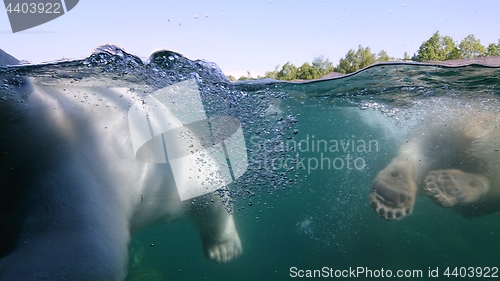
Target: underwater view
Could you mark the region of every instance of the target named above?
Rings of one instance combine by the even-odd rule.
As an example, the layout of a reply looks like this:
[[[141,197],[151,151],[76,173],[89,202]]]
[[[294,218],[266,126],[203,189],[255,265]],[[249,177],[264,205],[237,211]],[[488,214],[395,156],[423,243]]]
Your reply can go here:
[[[29,92],[36,88],[49,94],[47,112],[63,107],[62,98],[71,105],[60,112],[84,112],[94,118],[66,124],[53,114],[54,123],[62,130],[68,126],[99,126],[96,136],[104,138],[117,122],[132,117],[130,108],[141,110],[153,105],[153,99],[170,99],[168,89],[181,89],[180,96],[167,106],[185,127],[184,118],[211,119],[210,131],[219,125],[222,137],[206,141],[211,144],[224,143],[224,168],[231,168],[222,189],[215,191],[232,217],[242,246],[235,242],[234,256],[206,252],[193,219],[183,215],[141,221],[132,231],[128,245],[126,280],[285,280],[302,278],[414,279],[498,277],[500,245],[500,99],[500,67],[476,64],[449,66],[437,64],[393,62],[374,65],[348,75],[324,80],[286,82],[269,79],[230,82],[216,64],[202,60],[191,60],[173,51],[159,51],[152,54],[147,62],[114,46],[106,45],[99,48],[86,59],[32,65],[0,66],[0,152],[1,224],[3,233],[0,264],[0,280],[7,280],[15,260],[8,257],[23,243],[17,240],[24,226],[20,221],[10,228],[12,217],[25,216],[20,206],[40,204],[37,198],[57,198],[58,194],[29,196],[37,191],[22,193],[32,199],[22,204],[11,203],[19,198],[14,182],[25,182],[23,173],[8,174],[14,159],[28,158],[42,150],[51,138],[36,140],[28,131],[11,127],[29,114]],[[137,146],[131,129],[134,157],[152,166],[169,161],[182,199],[173,153],[169,153],[167,136],[163,136],[162,162],[156,162],[155,149],[145,139]],[[199,95],[204,113],[200,113],[187,97],[183,106],[182,83],[193,83]],[[119,136],[97,160],[126,161],[113,155],[126,137]],[[74,199],[91,212],[93,221],[108,214],[92,210],[98,203],[88,203],[76,195]],[[77,131],[69,133],[62,134],[69,139],[68,152],[81,149]],[[90,170],[81,179],[97,177],[108,170],[90,171],[92,164],[74,166],[83,171]],[[188,200],[210,201],[206,194],[222,186],[188,196]],[[239,143],[238,160],[233,159],[229,140]],[[141,194],[136,204],[147,203],[154,195]],[[18,166],[44,170],[44,166],[31,162]],[[151,132],[155,131],[152,108],[147,116]],[[41,204],[35,212],[53,211],[48,203]],[[34,152],[15,154],[18,147],[30,147]],[[116,236],[111,234],[101,245],[111,246]],[[165,201],[159,195],[154,204],[179,204]],[[194,168],[181,171],[195,177],[198,172]],[[101,199],[112,207],[113,194]],[[126,185],[128,180],[112,177],[111,181]],[[123,108],[124,116],[113,113],[116,107]],[[197,135],[202,125],[188,127]],[[74,162],[94,163],[83,157]],[[17,254],[16,259],[22,262],[24,257]],[[161,185],[155,179],[148,183]],[[134,220],[141,215],[130,215]]]

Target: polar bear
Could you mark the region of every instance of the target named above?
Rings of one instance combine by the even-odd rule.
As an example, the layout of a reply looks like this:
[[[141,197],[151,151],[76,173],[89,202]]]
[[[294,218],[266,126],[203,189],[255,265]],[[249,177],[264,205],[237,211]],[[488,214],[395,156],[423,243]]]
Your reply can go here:
[[[47,86],[19,76],[8,76],[3,75],[0,92],[0,280],[123,280],[126,276],[128,245],[132,232],[158,220],[170,221],[184,214],[190,215],[199,227],[203,251],[208,258],[216,262],[225,263],[242,254],[242,246],[231,212],[227,211],[227,198],[224,192],[212,193],[184,201],[180,198],[168,163],[153,164],[137,161],[133,152],[127,120],[127,112],[132,102],[138,100],[137,94],[132,91],[118,94],[110,89],[96,87],[66,88]],[[0,64],[17,64],[17,60],[0,50]],[[191,177],[198,177],[204,171],[193,171],[192,167],[184,166],[184,173]]]
[[[443,207],[450,208],[468,217],[476,217],[497,211],[500,207],[500,114],[494,110],[478,106],[474,106],[467,102],[451,108],[442,107],[442,112],[418,124],[406,141],[400,148],[397,156],[393,158],[389,165],[379,172],[372,183],[369,199],[371,207],[383,218],[389,220],[400,219],[410,214],[413,210],[418,189],[422,186],[422,191],[437,204]]]

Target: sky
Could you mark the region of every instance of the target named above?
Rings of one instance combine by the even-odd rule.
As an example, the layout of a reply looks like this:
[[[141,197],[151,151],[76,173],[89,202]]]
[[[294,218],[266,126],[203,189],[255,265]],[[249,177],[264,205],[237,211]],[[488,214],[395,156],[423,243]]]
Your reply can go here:
[[[118,45],[130,53],[145,59],[153,52],[160,49],[174,50],[192,59],[203,59],[214,62],[226,73],[238,77],[249,72],[253,76],[262,75],[289,61],[298,66],[305,62],[311,62],[316,57],[322,56],[336,64],[351,49],[357,49],[359,45],[370,47],[375,54],[384,49],[391,57],[402,58],[405,51],[412,56],[423,42],[437,31],[458,41],[473,33],[483,44],[498,43],[500,36],[500,0],[465,1],[461,0],[369,1],[298,0],[249,0],[245,1],[229,0],[121,0],[80,0],[76,7],[64,15],[42,25],[13,34],[5,11],[0,10],[0,48],[19,59],[37,63],[66,59],[86,58],[98,46],[104,44]]]

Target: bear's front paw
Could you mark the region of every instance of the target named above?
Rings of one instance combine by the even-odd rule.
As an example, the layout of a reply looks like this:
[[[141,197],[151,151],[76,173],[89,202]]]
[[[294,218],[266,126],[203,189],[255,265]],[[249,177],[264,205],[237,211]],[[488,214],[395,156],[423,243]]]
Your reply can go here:
[[[240,239],[235,226],[234,221],[232,216],[227,218],[226,222],[217,229],[210,231],[211,233],[205,232],[202,236],[202,242],[205,255],[210,259],[218,263],[226,263],[237,257],[243,253],[242,246]]]
[[[208,258],[218,263],[226,263],[237,257],[242,254],[242,247],[241,242],[239,236],[235,233],[236,235],[227,240],[219,242],[215,244],[211,245],[207,245],[206,250],[206,254]]]

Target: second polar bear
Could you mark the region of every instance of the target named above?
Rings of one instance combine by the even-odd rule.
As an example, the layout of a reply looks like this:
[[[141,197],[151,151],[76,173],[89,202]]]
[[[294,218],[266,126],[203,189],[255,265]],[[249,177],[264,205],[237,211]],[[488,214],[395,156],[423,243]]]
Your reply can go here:
[[[449,108],[433,118],[428,118],[416,127],[400,148],[398,153],[386,167],[377,174],[372,184],[369,198],[371,206],[381,217],[389,220],[402,218],[410,214],[414,208],[415,198],[420,187],[437,204],[454,210],[466,216],[479,216],[497,211],[500,207],[500,120],[499,113],[493,110],[463,105]]]

